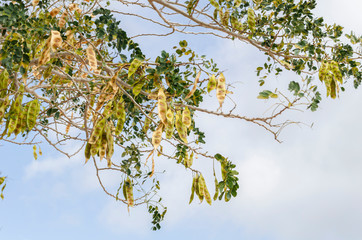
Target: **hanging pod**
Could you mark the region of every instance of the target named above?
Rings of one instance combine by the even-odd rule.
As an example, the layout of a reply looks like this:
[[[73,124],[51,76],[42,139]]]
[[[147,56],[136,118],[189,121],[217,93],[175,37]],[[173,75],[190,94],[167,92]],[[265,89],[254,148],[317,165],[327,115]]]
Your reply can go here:
[[[187,130],[182,121],[182,116],[180,111],[177,111],[176,117],[176,121],[175,123],[176,129],[180,138],[183,142],[187,143]]]
[[[168,109],[167,112],[166,116],[167,120],[166,129],[166,138],[169,139],[172,137],[174,130],[174,114],[171,109]]]
[[[223,72],[222,74],[221,72],[218,78],[218,82],[217,86],[216,95],[220,105],[221,108],[225,99],[226,95],[225,76],[224,78]]]
[[[157,149],[160,144],[162,139],[163,126],[162,122],[153,133],[152,136],[152,145],[153,145],[155,150]]]
[[[160,87],[158,94],[158,110],[159,118],[161,119],[162,123],[166,125],[167,124],[167,120],[166,115],[167,109],[166,96],[163,89],[161,88]]]
[[[191,116],[190,111],[187,106],[186,106],[182,114],[182,122],[186,128],[190,128],[191,124]]]

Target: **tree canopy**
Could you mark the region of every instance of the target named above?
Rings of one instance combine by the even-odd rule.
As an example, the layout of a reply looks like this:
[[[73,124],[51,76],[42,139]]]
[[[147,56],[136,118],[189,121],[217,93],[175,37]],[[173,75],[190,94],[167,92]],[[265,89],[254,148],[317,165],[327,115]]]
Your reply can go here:
[[[211,154],[202,150],[206,136],[194,118],[195,113],[200,112],[220,117],[239,119],[262,127],[278,141],[281,130],[286,126],[296,122],[282,119],[283,113],[296,109],[316,111],[324,93],[331,98],[337,98],[346,81],[352,80],[356,89],[361,83],[361,38],[352,34],[344,34],[342,26],[326,24],[321,16],[313,16],[316,0],[253,0],[166,1],[162,0],[99,1],[31,0],[2,1],[0,8],[0,72],[0,101],[1,141],[33,146],[35,160],[41,152],[40,143],[46,143],[70,158],[82,150],[85,163],[94,165],[100,185],[109,196],[129,207],[146,204],[152,217],[153,230],[158,230],[167,210],[157,193],[162,184],[157,180],[155,157],[164,156],[185,167],[193,175],[190,204],[195,196],[211,205],[213,201],[222,200],[227,202],[238,195],[238,173],[232,160],[216,152]],[[222,108],[225,100],[236,106],[232,98],[232,82],[213,60],[199,54],[182,38],[170,52],[162,51],[156,59],[147,58],[136,39],[145,36],[167,36],[178,32],[184,34],[205,35],[245,42],[266,54],[266,60],[256,70],[261,90],[255,94],[258,99],[275,103],[270,115],[249,117],[234,112],[235,107],[230,109]],[[153,33],[143,33],[130,37],[121,27],[122,18],[135,17],[166,29]],[[289,91],[263,89],[263,84],[270,78],[280,75],[284,71],[293,72],[300,80],[285,83]],[[192,167],[195,158],[205,158],[210,160],[210,171],[213,171],[215,186],[207,186],[201,171]],[[103,183],[100,172],[115,171],[121,175],[118,192],[110,192]],[[210,95],[219,102],[219,109],[209,109],[201,103]],[[67,152],[62,147],[64,143],[81,145],[75,152]],[[7,178],[1,176],[0,183],[2,199]],[[140,14],[137,8],[150,12],[150,17],[146,14]],[[114,8],[119,3],[123,8]]]

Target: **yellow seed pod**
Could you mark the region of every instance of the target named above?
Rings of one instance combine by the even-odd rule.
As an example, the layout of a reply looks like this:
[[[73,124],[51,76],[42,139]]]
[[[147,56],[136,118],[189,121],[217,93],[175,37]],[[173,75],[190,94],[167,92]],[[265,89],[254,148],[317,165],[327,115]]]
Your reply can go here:
[[[105,157],[107,148],[107,137],[105,133],[103,133],[100,142],[101,140],[101,145],[99,151],[99,155],[101,161],[104,157]]]
[[[203,190],[203,194],[207,203],[208,203],[210,206],[212,202],[210,194],[208,190],[204,179],[201,173],[199,179],[199,184],[200,186],[199,191]]]
[[[194,177],[193,180],[191,190],[191,194],[189,202],[189,204],[191,204],[194,198],[195,191],[195,187],[196,177]]]
[[[7,70],[5,69],[1,72],[0,77],[0,98],[5,98],[3,97],[7,96],[7,89],[9,82],[9,75]]]
[[[105,119],[106,118],[110,117],[110,116],[112,113],[113,101],[109,101],[104,108],[103,113],[102,113]]]
[[[222,14],[222,18],[220,15],[221,22],[223,26],[224,25],[226,27],[227,27],[229,22],[230,14],[229,10],[226,10],[224,14]]]
[[[342,74],[339,67],[338,63],[334,61],[333,60],[330,64],[330,68],[333,74],[335,79],[342,84],[343,83],[343,79]]]
[[[88,45],[90,46],[86,49],[86,52],[88,60],[88,64],[90,65],[92,70],[97,70],[97,61],[94,49],[92,45]]]
[[[166,115],[167,109],[166,96],[162,88],[160,88],[158,94],[158,110],[159,118],[161,119],[162,123],[167,124],[167,120]]]
[[[187,106],[186,106],[182,114],[182,121],[185,127],[186,126],[188,128],[190,128],[191,124],[191,118],[190,111]]]
[[[55,8],[49,13],[51,17],[53,17],[54,18],[57,14],[58,16],[58,14],[62,8],[62,5],[61,7]]]
[[[106,124],[106,120],[105,118],[101,118],[103,119],[97,121],[97,123],[96,123],[92,133],[90,137],[88,142],[91,144],[95,144],[98,139],[101,135]]]
[[[43,51],[39,59],[39,60],[38,64],[41,65],[46,64],[50,59],[51,40],[51,37],[49,37],[46,41]]]
[[[166,116],[167,120],[166,129],[166,138],[169,139],[172,137],[174,130],[174,114],[171,109],[168,109],[167,112]]]
[[[112,122],[109,122],[110,126],[108,126],[106,131],[107,145],[106,153],[107,165],[109,167],[111,167],[112,164],[111,159],[114,153],[114,139],[112,133],[112,126],[114,127]]]
[[[187,130],[182,121],[181,111],[177,111],[176,118],[175,126],[180,138],[183,142],[187,143]]]
[[[193,163],[194,153],[193,151],[192,151],[189,158],[189,167],[191,167]]]
[[[200,70],[196,77],[194,83],[193,87],[192,89],[189,93],[185,98],[186,99],[190,98],[194,93],[196,91],[198,82],[200,78],[201,74],[201,72]]]
[[[91,156],[95,156],[98,152],[99,149],[98,148],[97,143],[93,144],[90,144],[91,146],[90,152]]]
[[[198,174],[197,174],[195,182],[195,191],[198,196],[198,197],[200,201],[200,203],[203,201],[204,197],[203,189],[201,189],[202,191],[201,193],[200,188],[200,178]]]
[[[128,206],[129,206],[133,207],[134,205],[133,189],[133,185],[131,180],[128,178],[127,177],[126,189],[126,193]]]
[[[158,92],[152,92],[150,93],[149,93],[147,97],[152,100],[157,100],[158,98]]]
[[[189,155],[187,151],[185,154],[184,160],[183,158],[185,168],[189,168],[190,166],[189,159]]]
[[[322,83],[325,79],[326,75],[327,75],[329,66],[327,62],[323,61],[319,70],[319,78]]]
[[[152,138],[152,145],[153,145],[155,150],[157,149],[160,144],[162,139],[163,126],[162,122],[153,133]]]
[[[26,119],[27,125],[27,127],[29,131],[33,129],[36,123],[36,121],[38,117],[40,110],[40,104],[38,100],[37,99],[30,102],[28,110]]]
[[[221,108],[225,99],[226,93],[225,81],[225,77],[224,77],[223,73],[221,73],[218,78],[218,82],[216,91],[216,95],[220,105]]]
[[[130,78],[137,70],[142,64],[142,61],[138,60],[140,59],[135,58],[135,60],[134,58],[128,70],[128,78]]]
[[[214,74],[212,74],[212,75],[209,79],[207,87],[207,91],[209,92],[215,89],[217,84],[216,79]]]
[[[144,133],[147,134],[147,132],[150,126],[151,121],[150,117],[151,119],[151,113],[147,116],[149,117],[145,117],[145,119],[143,129]]]
[[[55,51],[56,48],[60,48],[62,44],[62,38],[59,31],[51,31],[51,39],[50,44],[53,51]]]
[[[85,162],[86,164],[88,160],[89,160],[91,156],[91,149],[92,145],[88,143],[87,142],[85,149],[85,160],[86,158]]]
[[[252,8],[248,8],[247,13],[247,22],[251,32],[254,33],[256,30],[256,24],[255,13],[253,9]]]
[[[61,28],[63,28],[64,27],[66,23],[67,13],[65,12],[64,11],[61,17],[58,22],[58,26]]]

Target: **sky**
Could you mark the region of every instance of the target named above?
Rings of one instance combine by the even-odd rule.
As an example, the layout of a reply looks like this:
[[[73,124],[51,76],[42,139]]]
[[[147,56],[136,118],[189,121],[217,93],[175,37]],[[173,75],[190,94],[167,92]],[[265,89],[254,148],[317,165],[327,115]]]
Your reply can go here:
[[[18,240],[75,239],[177,239],[223,239],[232,238],[252,240],[362,240],[362,174],[361,139],[362,125],[358,122],[362,117],[362,109],[358,106],[362,99],[362,91],[347,84],[346,91],[336,100],[325,99],[317,112],[295,112],[291,117],[307,124],[290,126],[283,131],[280,137],[283,143],[278,143],[264,130],[248,123],[235,120],[215,118],[199,113],[196,118],[206,135],[206,150],[226,155],[235,163],[240,174],[240,187],[238,196],[227,203],[214,201],[213,206],[198,203],[188,204],[192,177],[190,172],[165,159],[156,159],[157,168],[166,170],[161,183],[161,194],[168,209],[161,231],[151,232],[150,217],[143,207],[132,208],[129,215],[126,207],[110,199],[101,189],[97,182],[94,170],[90,164],[84,165],[83,154],[69,159],[42,145],[43,155],[34,162],[31,146],[17,146],[0,142],[0,170],[9,177],[4,200],[0,202],[0,239]],[[150,55],[164,49],[170,51],[180,38],[188,39],[190,45],[199,52],[213,58],[225,72],[226,79],[238,83],[233,99],[238,103],[237,112],[244,114],[264,113],[265,101],[255,99],[259,90],[254,70],[264,58],[263,54],[244,44],[207,37],[196,38],[178,35],[162,42],[158,39],[146,38],[137,39]],[[362,2],[357,0],[319,0],[315,13],[325,18],[328,23],[338,23],[345,27],[347,33],[353,29],[357,34],[362,34],[361,20]],[[210,189],[212,185],[211,163],[199,158],[194,164],[196,168],[204,169],[205,178]],[[296,76],[288,75],[269,80],[272,86],[282,86]],[[124,28],[130,32],[140,29],[137,22],[123,20]],[[106,175],[106,183],[115,187],[119,181],[116,175]],[[214,96],[206,100],[205,106],[212,108],[218,105]],[[306,125],[314,123],[312,129]],[[65,146],[71,151],[73,146]]]

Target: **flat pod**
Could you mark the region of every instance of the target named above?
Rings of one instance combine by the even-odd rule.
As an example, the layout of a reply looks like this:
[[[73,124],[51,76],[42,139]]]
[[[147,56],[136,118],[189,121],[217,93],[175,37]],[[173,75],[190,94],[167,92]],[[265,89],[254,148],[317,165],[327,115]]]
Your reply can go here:
[[[53,51],[57,50],[56,49],[56,48],[60,48],[62,44],[62,38],[59,31],[51,31],[51,39],[50,44]]]
[[[101,137],[101,135],[105,126],[106,122],[106,120],[105,118],[101,118],[103,119],[97,121],[97,123],[96,123],[92,133],[88,142],[91,144],[95,144],[99,137]]]
[[[255,14],[254,10],[252,8],[248,8],[247,13],[247,22],[250,29],[252,33],[254,33],[256,29],[255,28],[256,25]]]
[[[182,114],[182,121],[184,125],[188,128],[190,128],[191,124],[191,118],[190,111],[187,106],[186,106]]]
[[[167,124],[167,120],[166,115],[167,109],[166,96],[163,89],[161,88],[160,87],[158,94],[158,110],[159,118],[161,119],[162,123]]]
[[[90,44],[86,50],[87,57],[88,59],[88,63],[94,71],[97,70],[97,61],[94,49],[92,45],[91,46]]]
[[[160,144],[162,139],[163,126],[162,122],[153,133],[152,138],[152,144],[154,147],[154,149],[157,149]]]
[[[87,142],[85,149],[85,160],[86,158],[85,162],[86,164],[88,160],[89,160],[91,156],[91,147],[92,145],[88,143]]]
[[[187,143],[187,130],[185,126],[183,125],[181,112],[179,111],[177,111],[176,118],[176,124],[175,122],[177,132],[178,132],[180,138],[183,142]]]
[[[212,74],[212,75],[209,79],[207,87],[207,91],[209,92],[215,89],[217,84],[216,78],[214,74]]]
[[[166,138],[169,139],[172,137],[174,130],[174,114],[171,109],[168,109],[167,112],[166,116],[167,120],[166,129]]]
[[[225,99],[226,95],[225,78],[223,74],[224,73],[221,73],[218,78],[217,90],[216,95],[219,102],[220,106],[221,107]]]
[[[196,91],[198,82],[200,78],[201,74],[201,72],[200,70],[196,77],[194,83],[193,87],[192,89],[189,93],[185,98],[186,99],[190,98],[194,93]]]
[[[40,104],[38,100],[37,99],[32,101],[31,101],[28,108],[27,116],[26,120],[27,122],[27,127],[29,131],[33,129],[36,123],[36,121],[38,117],[40,110]]]

